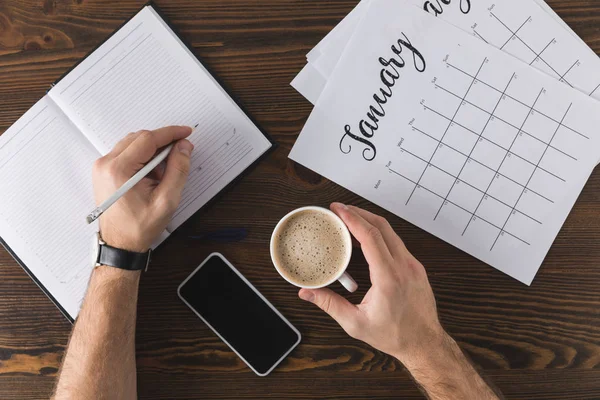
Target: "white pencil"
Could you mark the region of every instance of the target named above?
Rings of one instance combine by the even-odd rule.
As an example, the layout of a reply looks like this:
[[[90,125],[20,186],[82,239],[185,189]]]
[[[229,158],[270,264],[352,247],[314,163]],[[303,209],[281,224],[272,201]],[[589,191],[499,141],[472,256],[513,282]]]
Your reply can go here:
[[[143,179],[162,162],[167,158],[175,144],[171,144],[165,148],[153,159],[125,183],[112,195],[99,206],[92,211],[86,218],[87,223],[90,224],[96,220],[109,208],[128,192],[132,188],[136,185]],[[197,124],[194,128],[198,126]]]

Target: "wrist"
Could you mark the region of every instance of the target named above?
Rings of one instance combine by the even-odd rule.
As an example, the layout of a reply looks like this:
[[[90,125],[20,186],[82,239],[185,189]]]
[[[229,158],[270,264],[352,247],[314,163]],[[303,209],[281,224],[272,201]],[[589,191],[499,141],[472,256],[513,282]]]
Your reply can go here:
[[[407,351],[400,352],[396,352],[393,356],[399,360],[409,371],[425,368],[437,362],[435,361],[445,357],[452,351],[452,344],[456,345],[453,339],[440,327],[439,331],[432,332],[428,335],[423,335],[420,342]]]
[[[117,238],[111,235],[106,235],[109,237],[105,237],[101,232],[102,239],[107,245],[117,249],[119,249],[137,253],[146,253],[150,249],[150,245],[134,240],[125,240]]]
[[[145,234],[146,229],[133,225],[128,229],[122,229],[111,221],[101,220],[100,227],[100,236],[103,242],[112,247],[115,248],[132,252],[141,253],[147,252],[151,246],[151,241],[149,242]]]
[[[414,356],[409,358],[399,359],[429,398],[443,399],[470,398],[496,400],[500,399],[496,394],[479,374],[463,353],[456,341],[445,332],[437,337],[437,341],[429,346],[421,346],[421,351]]]
[[[109,326],[110,321],[120,320],[125,316],[135,311],[139,287],[140,275],[140,271],[129,271],[121,270],[108,266],[103,265],[95,268],[91,277],[83,308],[81,309],[89,313],[93,313],[98,324],[105,326]]]
[[[127,282],[138,284],[141,276],[141,271],[135,271],[125,270],[109,266],[104,265],[100,265],[94,269],[93,275],[95,279],[110,282],[110,281]]]

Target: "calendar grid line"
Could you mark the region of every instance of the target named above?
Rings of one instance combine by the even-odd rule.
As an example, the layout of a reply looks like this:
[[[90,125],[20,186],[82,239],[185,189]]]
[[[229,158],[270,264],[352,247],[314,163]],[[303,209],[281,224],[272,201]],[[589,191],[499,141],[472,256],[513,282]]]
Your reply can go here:
[[[523,189],[516,202],[503,225],[501,230],[495,240],[490,250],[492,251],[496,244],[499,238],[506,227],[518,205],[522,197],[525,192],[525,189]],[[551,143],[556,135],[562,124],[569,112],[572,106],[572,102],[567,109],[561,120],[561,123],[557,127],[549,143]],[[530,183],[537,170],[537,166],[530,176],[525,186],[527,187]],[[548,148],[548,146],[538,162],[538,166],[543,159]]]
[[[518,130],[519,128],[511,123],[496,115],[493,115],[488,111],[473,103],[467,100],[463,100],[468,104],[474,107],[487,114],[492,115],[493,118],[513,128]],[[551,148],[576,161],[577,161],[577,158],[554,146],[550,145],[550,149]],[[524,130],[522,130],[523,133],[535,140],[536,140],[545,145],[549,144]],[[460,97],[451,91],[448,90],[436,83],[435,86],[444,91],[460,99]]]
[[[464,100],[477,80],[477,77],[481,71],[483,67],[487,61],[487,57],[485,57],[478,70],[472,80],[470,84],[463,97],[463,101]],[[459,111],[462,106],[462,100],[454,114],[452,118],[448,124],[444,133],[442,136],[441,141],[442,141],[452,125]],[[409,203],[426,171],[427,166],[423,171],[416,185],[411,194],[407,200],[406,205]],[[437,151],[439,147],[436,147],[431,156],[429,162],[430,163]]]
[[[519,155],[493,141],[485,137],[481,138],[501,149],[508,152],[513,155],[531,165],[535,167],[535,164],[526,158]],[[472,130],[457,122],[453,120],[452,124],[453,123],[469,132],[474,135],[478,136],[478,134]],[[450,121],[450,118],[431,108],[427,106],[423,106],[428,110],[431,111],[440,116]],[[559,176],[545,169],[539,168],[543,171],[559,180],[565,182],[565,180]]]
[[[530,111],[524,119],[523,124],[522,122],[522,127],[525,125],[531,114],[531,112],[534,108],[545,89],[543,87],[539,93],[535,100],[530,108]],[[519,132],[517,132],[510,147],[508,152],[505,155],[497,170],[498,171],[501,169],[512,147],[516,141],[519,136]],[[496,178],[495,175],[490,182],[485,192],[486,194],[490,189]],[[472,221],[472,218],[467,224],[462,234],[464,236],[470,225]],[[477,212],[482,203],[483,199],[479,203],[475,211],[475,213]],[[527,188],[527,186],[524,187]]]
[[[572,66],[560,77],[561,82],[562,81],[564,81],[564,76],[566,76],[577,64],[578,62],[579,64],[579,60],[576,60]]]
[[[415,181],[396,171],[391,168],[388,168],[389,172],[401,177],[413,184],[418,185]],[[417,186],[443,200],[443,197],[426,187],[422,185]],[[474,216],[483,221],[489,225],[497,229],[501,229],[500,227],[484,218],[478,216]],[[507,231],[503,231],[507,234],[522,242],[527,245],[530,245],[530,243],[519,237]],[[464,211],[470,213],[469,211],[465,209],[461,206],[451,201],[447,200],[447,202]]]
[[[508,208],[512,208],[512,206],[492,195],[486,193],[482,190],[474,186],[463,179],[461,179],[457,176],[432,163],[430,163],[431,166],[442,172],[450,177],[463,183],[484,195],[508,207]],[[516,209],[517,212],[537,223],[542,224],[540,221],[520,210]],[[400,151],[405,152],[414,157],[424,162],[428,161],[404,148]],[[476,215],[472,212],[467,210],[467,212],[473,216],[482,217]],[[447,202],[449,194],[448,196],[442,198]]]
[[[541,58],[539,58],[549,47],[549,46],[555,42],[556,38],[553,38],[540,52],[536,54],[534,58],[529,64],[530,65],[531,65],[537,60]]]
[[[566,125],[562,123],[562,126],[576,134],[589,140],[589,137]],[[556,123],[560,122],[544,113],[536,109],[532,110],[539,114]],[[467,72],[449,63],[446,63],[447,65],[472,78],[474,77]],[[503,92],[492,85],[491,85],[482,80],[478,80],[478,81],[499,93]],[[520,100],[508,94],[504,94],[508,97],[526,107],[529,108],[529,106]]]
[[[510,79],[503,92],[499,98],[492,112],[489,116],[487,121],[481,132],[479,133],[478,138],[474,144],[467,158],[463,164],[459,173],[455,181],[446,195],[446,199],[449,197],[457,181],[460,177],[469,159],[470,159],[478,144],[482,140],[482,136],[485,132],[494,114],[501,102],[503,98],[504,94],[508,89],[515,76],[514,72]],[[443,202],[435,215],[434,220],[436,220],[444,206]]]
[[[503,50],[506,45],[514,38],[523,27],[527,23],[531,20],[531,17],[528,17],[515,32],[510,31],[512,33],[508,40],[500,47],[500,50]]]
[[[478,37],[486,43],[490,44],[489,43],[481,34],[479,34],[474,28],[473,30],[473,31],[477,37]]]
[[[456,152],[457,153],[467,157],[467,155],[459,150],[445,143],[441,143],[439,140],[427,133],[420,129],[413,126],[412,128],[417,131],[437,142],[438,144],[442,144],[446,147]],[[493,172],[495,172],[495,170],[475,158],[471,157],[470,159],[476,163]],[[541,198],[551,203],[554,203],[554,201],[535,191],[529,188],[526,189],[535,194]],[[525,186],[509,177],[499,172],[498,175],[499,175],[517,185],[521,187],[525,187]]]
[[[515,32],[509,27],[498,17],[492,12],[489,13],[493,17],[503,26],[511,33],[511,38],[507,42],[507,43],[514,37],[516,38],[532,52],[536,57],[534,60],[538,59],[548,66],[559,78],[563,82],[567,84],[571,87],[573,87],[573,85],[563,78],[559,72],[543,58],[541,57],[541,53],[538,53]],[[524,24],[531,21],[531,15],[526,20]],[[522,26],[518,29],[520,30]]]

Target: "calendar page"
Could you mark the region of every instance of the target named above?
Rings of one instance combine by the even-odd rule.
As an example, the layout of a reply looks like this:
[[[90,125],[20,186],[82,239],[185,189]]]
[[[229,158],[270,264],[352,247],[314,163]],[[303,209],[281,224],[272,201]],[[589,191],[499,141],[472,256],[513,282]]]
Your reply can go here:
[[[374,0],[339,61],[290,155],[292,159],[310,168],[526,284],[531,284],[549,249],[598,160],[600,104],[583,94],[407,2],[395,0]]]
[[[600,100],[600,59],[552,10],[543,0],[477,0],[457,0],[444,2],[427,0],[410,0],[411,3],[475,36],[559,80],[595,98]],[[307,58],[317,73],[311,73],[311,81],[321,78],[327,80],[332,73],[346,45],[352,36],[355,28],[373,0],[362,0],[356,8],[317,45],[318,53]]]

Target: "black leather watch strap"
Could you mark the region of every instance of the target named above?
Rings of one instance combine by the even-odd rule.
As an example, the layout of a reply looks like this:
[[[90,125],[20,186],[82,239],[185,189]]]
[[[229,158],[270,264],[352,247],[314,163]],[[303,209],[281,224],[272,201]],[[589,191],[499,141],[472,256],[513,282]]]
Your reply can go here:
[[[104,265],[130,271],[146,270],[150,261],[151,254],[151,250],[145,253],[139,253],[118,249],[104,244],[100,246],[97,264]]]

